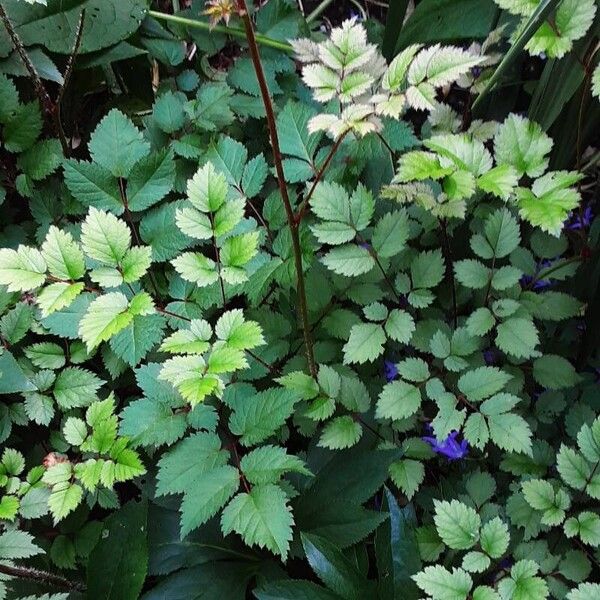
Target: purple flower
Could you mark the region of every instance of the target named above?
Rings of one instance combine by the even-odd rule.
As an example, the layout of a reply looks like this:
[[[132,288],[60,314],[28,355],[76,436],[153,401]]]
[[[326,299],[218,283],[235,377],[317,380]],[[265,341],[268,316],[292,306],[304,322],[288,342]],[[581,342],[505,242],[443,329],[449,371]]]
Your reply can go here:
[[[370,249],[370,245],[366,242],[360,242],[358,245],[362,248],[369,250]]]
[[[560,259],[560,256],[555,259],[551,260],[546,259],[539,262],[536,269],[536,274],[533,276],[527,275],[523,275],[520,280],[521,288],[529,288],[534,281],[532,288],[534,290],[541,290],[553,286],[554,284],[551,280],[536,279],[539,273],[543,270],[553,265],[555,261]]]
[[[387,381],[390,382],[394,380],[398,375],[398,370],[395,363],[389,360],[384,360],[384,375]]]
[[[423,441],[429,443],[434,452],[446,456],[450,461],[464,458],[468,453],[468,444],[466,440],[457,441],[458,431],[452,431],[445,440],[440,442],[435,436],[426,436],[422,437]],[[429,425],[429,431],[433,431]]]
[[[496,361],[496,355],[495,351],[491,348],[484,350],[483,355],[486,365],[491,366],[489,365],[494,365]]]
[[[589,228],[592,222],[594,215],[591,206],[588,205],[580,215],[580,213],[572,214],[570,216],[566,223],[566,227],[571,230],[576,230],[585,229]]]

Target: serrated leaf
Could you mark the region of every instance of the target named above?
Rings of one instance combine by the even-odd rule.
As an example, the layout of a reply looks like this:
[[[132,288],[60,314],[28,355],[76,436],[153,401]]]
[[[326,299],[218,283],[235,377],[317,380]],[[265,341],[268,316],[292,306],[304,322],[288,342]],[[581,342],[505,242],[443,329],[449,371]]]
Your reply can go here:
[[[224,510],[221,519],[221,526],[224,535],[234,532],[238,533],[247,545],[265,547],[285,560],[287,556],[292,535],[293,518],[284,492],[277,486],[272,484],[256,485],[249,493],[242,493],[237,495]]]
[[[149,143],[143,139],[142,135],[129,118],[117,109],[112,109],[100,122],[91,135],[88,147],[93,160],[98,164],[109,170],[115,177],[127,177],[135,163],[149,153],[150,147]]]

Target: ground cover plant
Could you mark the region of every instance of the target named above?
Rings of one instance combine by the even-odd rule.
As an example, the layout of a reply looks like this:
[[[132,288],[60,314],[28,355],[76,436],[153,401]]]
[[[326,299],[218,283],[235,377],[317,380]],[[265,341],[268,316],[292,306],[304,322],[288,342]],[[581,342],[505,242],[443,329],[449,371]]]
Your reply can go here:
[[[600,236],[597,134],[600,121],[599,12],[594,0],[263,1],[230,0],[0,0],[0,599],[404,600],[600,600]]]

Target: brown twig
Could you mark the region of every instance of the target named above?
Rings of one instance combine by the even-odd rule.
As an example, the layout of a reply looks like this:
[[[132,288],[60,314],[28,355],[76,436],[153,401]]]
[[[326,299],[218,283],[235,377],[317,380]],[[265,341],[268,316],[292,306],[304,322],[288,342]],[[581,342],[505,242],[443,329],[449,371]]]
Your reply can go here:
[[[15,48],[21,59],[32,81],[36,93],[44,111],[48,115],[52,115],[54,111],[54,103],[50,97],[36,69],[28,55],[24,46],[14,28],[7,13],[1,3],[0,6],[0,19],[3,23]]]
[[[63,79],[63,83],[59,91],[54,108],[54,114],[55,124],[65,157],[69,157],[71,149],[67,141],[65,133],[62,124],[61,108],[64,95],[73,74],[76,58],[81,45],[85,14],[85,7],[80,14],[73,47],[68,59]]]
[[[308,315],[299,231],[285,181],[282,159],[272,101],[261,61],[253,25],[247,10],[245,0],[236,0],[240,17],[243,23],[252,61],[259,85],[262,99],[265,109],[270,140],[272,149],[277,181],[282,198],[291,235],[297,281],[298,306],[302,325],[308,367],[312,377],[316,378],[317,372]]]
[[[65,590],[72,591],[84,591],[86,586],[82,583],[69,580],[61,576],[34,568],[13,566],[5,564],[0,564],[0,573],[13,577],[34,581]]]

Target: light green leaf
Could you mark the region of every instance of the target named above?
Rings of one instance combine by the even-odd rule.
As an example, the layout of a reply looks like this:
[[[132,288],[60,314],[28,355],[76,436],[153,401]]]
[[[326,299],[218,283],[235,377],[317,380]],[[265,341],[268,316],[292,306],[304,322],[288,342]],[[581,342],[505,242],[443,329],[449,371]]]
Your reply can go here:
[[[44,284],[46,278],[45,274],[47,266],[42,254],[37,249],[29,247],[20,244],[16,251],[9,248],[0,248],[0,284],[7,286],[8,291],[15,292],[32,290]]]
[[[349,276],[357,276],[368,272],[375,266],[375,261],[367,249],[357,245],[352,244],[348,244],[331,249],[322,259],[323,264],[337,274]]]
[[[536,177],[540,175],[546,170],[548,163],[547,155],[552,147],[552,140],[544,133],[539,125],[525,118],[513,113],[508,116],[500,126],[494,138],[495,153],[498,164],[506,164],[514,167],[520,177],[525,174],[531,177]]]
[[[454,568],[452,573],[440,565],[427,567],[416,575],[412,577],[419,587],[434,600],[466,600],[472,587],[472,580],[469,574],[463,570]]]
[[[481,521],[477,512],[472,508],[456,500],[448,502],[434,501],[435,511],[434,521],[439,535],[446,545],[454,549],[468,549],[473,547],[479,540],[479,530],[481,526]]]
[[[299,401],[299,395],[292,391],[279,388],[272,388],[255,394],[237,405],[229,420],[229,426],[232,433],[241,437],[241,443],[248,446],[255,445],[265,440],[275,433],[285,422],[293,412],[295,404]]]
[[[285,472],[294,472],[306,475],[311,474],[301,459],[295,456],[287,454],[286,449],[278,446],[266,445],[255,449],[243,456],[240,462],[240,467],[246,478],[251,484],[259,484],[276,483]]]
[[[81,242],[85,253],[90,257],[104,264],[115,267],[121,263],[131,243],[131,233],[125,222],[106,212],[90,207],[89,212],[82,225]]]
[[[480,401],[502,390],[507,383],[512,379],[512,376],[496,367],[487,367],[487,366],[468,371],[461,376],[458,381],[458,387],[460,391],[466,395],[468,399],[475,402]]]
[[[42,245],[42,255],[46,263],[51,274],[55,277],[67,280],[76,280],[82,277],[85,272],[84,256],[79,246],[74,240],[72,236],[69,232],[61,231],[56,226],[51,226]]]
[[[129,325],[134,316],[127,310],[129,305],[128,301],[125,295],[119,292],[113,292],[97,297],[90,305],[86,313],[80,322],[78,330],[82,340],[86,343],[88,352],[104,341],[108,340],[114,335]]]
[[[349,415],[345,415],[334,418],[325,425],[318,443],[319,446],[335,450],[347,448],[354,446],[361,438],[363,431],[361,425]]]
[[[271,484],[254,486],[249,493],[242,493],[237,495],[224,510],[221,519],[221,526],[224,535],[234,532],[238,533],[247,545],[265,547],[285,560],[287,556],[292,535],[292,529],[293,519],[291,510],[287,504],[287,498],[284,492],[278,486]]]
[[[410,416],[416,412],[420,407],[422,399],[420,389],[411,384],[400,380],[393,381],[385,385],[380,394],[377,402],[376,417],[382,419],[400,420]]]
[[[373,361],[382,354],[384,345],[386,340],[386,336],[383,327],[374,323],[360,323],[352,327],[348,341],[343,348],[344,352],[344,363],[361,363]]]

